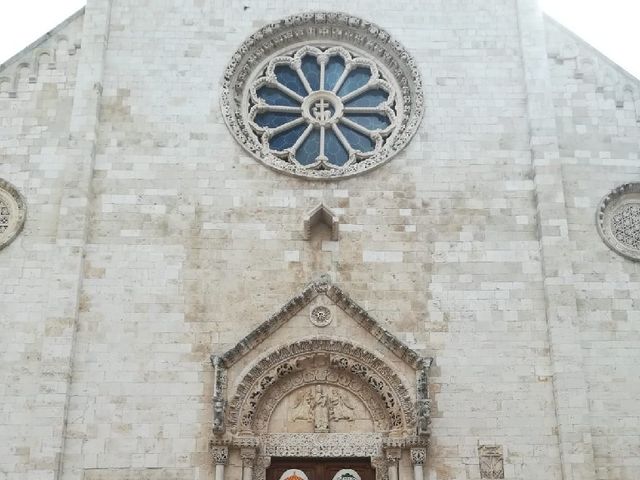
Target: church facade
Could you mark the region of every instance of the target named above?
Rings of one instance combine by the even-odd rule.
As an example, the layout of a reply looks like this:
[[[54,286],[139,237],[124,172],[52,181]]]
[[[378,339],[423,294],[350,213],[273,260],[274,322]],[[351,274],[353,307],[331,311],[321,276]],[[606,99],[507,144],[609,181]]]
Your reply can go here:
[[[399,1],[387,5],[372,1],[89,0],[86,8],[0,66],[0,441],[0,480],[478,480],[482,479],[629,480],[640,478],[640,137],[640,82],[541,12],[535,0]]]

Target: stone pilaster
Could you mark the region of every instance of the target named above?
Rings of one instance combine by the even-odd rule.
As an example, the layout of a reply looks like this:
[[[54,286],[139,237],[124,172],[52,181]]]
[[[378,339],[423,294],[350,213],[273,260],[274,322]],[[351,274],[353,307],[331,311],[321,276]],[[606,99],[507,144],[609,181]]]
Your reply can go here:
[[[69,436],[68,417],[71,384],[73,373],[75,342],[81,296],[85,249],[87,237],[90,200],[92,196],[91,188],[95,159],[105,57],[108,39],[112,0],[89,0],[85,9],[80,56],[75,86],[73,107],[70,120],[70,134],[64,174],[65,183],[61,196],[59,218],[64,219],[58,223],[56,268],[60,269],[55,277],[59,281],[53,288],[66,288],[63,296],[52,291],[49,309],[50,315],[56,317],[61,326],[59,337],[49,337],[48,341],[55,345],[56,357],[49,368],[52,374],[61,380],[60,384],[64,386],[64,412],[61,419],[57,444],[53,446],[54,451],[60,452],[55,479],[63,476],[63,457],[65,468],[72,468],[73,461],[66,462],[82,452],[65,449],[65,438]],[[43,358],[43,365],[48,360]]]
[[[536,0],[518,0],[517,4],[527,101],[530,136],[530,146],[534,180],[539,234],[541,249],[553,385],[562,473],[565,480],[595,480],[594,456],[590,427],[587,388],[578,320],[576,298],[570,252],[573,248],[569,233],[553,101],[548,65],[543,17]]]

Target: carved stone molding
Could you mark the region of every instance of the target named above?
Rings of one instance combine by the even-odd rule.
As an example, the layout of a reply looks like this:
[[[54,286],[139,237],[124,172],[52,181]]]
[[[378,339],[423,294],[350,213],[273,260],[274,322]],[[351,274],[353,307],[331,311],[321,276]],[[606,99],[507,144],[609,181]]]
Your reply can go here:
[[[374,457],[381,453],[383,435],[374,433],[326,433],[322,434],[312,433],[305,434],[283,433],[262,435],[263,453],[268,456],[275,457],[323,457],[327,458],[334,457]]]
[[[598,231],[607,246],[617,253],[631,260],[640,261],[640,183],[629,183],[618,187],[608,194],[601,201],[597,213],[596,220]]]
[[[26,204],[22,196],[15,187],[5,180],[0,179],[0,250],[9,245],[18,235],[23,229],[26,217]]]
[[[422,357],[387,330],[364,309],[353,300],[341,289],[330,281],[329,276],[322,276],[319,280],[312,282],[278,311],[245,337],[235,346],[220,357],[221,364],[226,368],[230,368],[238,361],[254,349],[320,295],[324,294],[360,326],[366,330],[399,358],[416,370],[429,368],[431,364],[431,359]]]
[[[404,148],[416,132],[420,124],[424,109],[422,82],[417,63],[406,49],[381,27],[359,18],[344,13],[316,12],[291,16],[265,26],[246,40],[233,56],[225,71],[222,85],[221,106],[224,118],[230,130],[241,145],[251,154],[266,165],[278,171],[305,178],[325,180],[351,176],[370,170],[387,161]],[[324,49],[336,46],[355,53],[375,65],[382,73],[378,82],[388,83],[388,89],[394,93],[393,129],[381,148],[377,148],[373,155],[348,162],[342,166],[320,164],[310,169],[291,159],[276,155],[262,143],[250,120],[252,103],[250,93],[255,81],[262,77],[273,83],[275,75],[269,76],[268,63],[274,59],[283,62],[295,62],[294,53],[304,44]],[[319,63],[324,61],[321,53]]]
[[[504,464],[502,448],[501,446],[496,446],[482,445],[478,447],[479,463],[481,479],[494,480],[499,480],[504,479]]]

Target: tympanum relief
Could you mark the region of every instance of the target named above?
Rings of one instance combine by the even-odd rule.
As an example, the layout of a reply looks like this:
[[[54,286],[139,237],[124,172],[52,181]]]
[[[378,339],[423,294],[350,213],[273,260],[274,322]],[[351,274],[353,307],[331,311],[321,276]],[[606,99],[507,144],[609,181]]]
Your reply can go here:
[[[269,432],[312,433],[346,433],[356,431],[373,432],[374,426],[370,413],[362,401],[349,392],[339,387],[330,387],[323,385],[312,385],[295,391],[287,397],[282,400],[273,413],[269,427]]]

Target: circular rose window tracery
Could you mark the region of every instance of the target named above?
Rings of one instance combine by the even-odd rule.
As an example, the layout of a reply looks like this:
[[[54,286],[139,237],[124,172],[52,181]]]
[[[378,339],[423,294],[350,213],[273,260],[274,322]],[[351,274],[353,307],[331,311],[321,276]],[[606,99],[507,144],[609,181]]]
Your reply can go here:
[[[235,54],[225,73],[221,102],[226,122],[236,138],[252,155],[271,168],[298,176],[315,179],[331,179],[351,176],[371,169],[387,161],[407,144],[419,126],[423,109],[421,82],[417,67],[410,54],[386,32],[376,25],[346,14],[318,12],[294,16],[266,26],[247,40]]]
[[[9,245],[23,229],[26,213],[26,205],[23,198],[14,186],[4,180],[0,179],[0,250]]]
[[[252,128],[259,137],[265,150],[293,165],[298,165],[304,168],[330,170],[353,164],[379,153],[395,124],[396,115],[393,88],[381,75],[374,62],[358,56],[341,47],[332,47],[324,50],[306,46],[288,56],[279,56],[270,61],[265,72],[251,87],[249,120]]]
[[[598,230],[605,243],[615,252],[632,260],[640,261],[640,183],[632,183],[619,186],[602,199],[597,214],[597,224]]]

